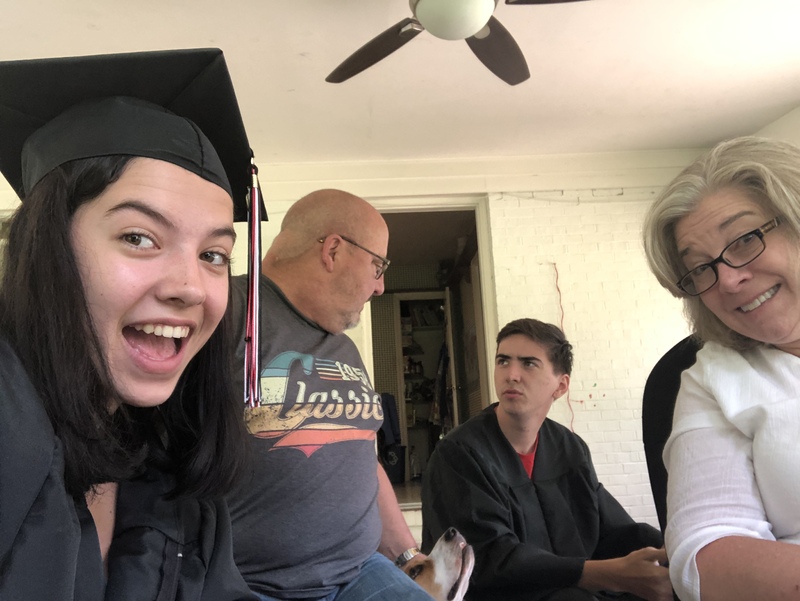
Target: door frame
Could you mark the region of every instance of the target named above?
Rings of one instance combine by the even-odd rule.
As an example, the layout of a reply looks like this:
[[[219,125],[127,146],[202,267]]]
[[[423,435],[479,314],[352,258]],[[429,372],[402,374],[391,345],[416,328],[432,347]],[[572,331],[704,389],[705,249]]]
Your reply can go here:
[[[474,194],[470,195],[367,198],[368,202],[381,213],[401,213],[472,210],[475,214],[476,232],[478,248],[482,321],[484,336],[483,361],[486,375],[493,373],[494,353],[494,335],[498,330],[498,319],[490,221],[489,216],[489,198],[487,194]],[[488,406],[492,398],[492,387],[487,378],[481,378],[483,405]],[[372,346],[370,337],[369,352],[369,368],[372,369]],[[371,329],[367,334],[371,337]]]

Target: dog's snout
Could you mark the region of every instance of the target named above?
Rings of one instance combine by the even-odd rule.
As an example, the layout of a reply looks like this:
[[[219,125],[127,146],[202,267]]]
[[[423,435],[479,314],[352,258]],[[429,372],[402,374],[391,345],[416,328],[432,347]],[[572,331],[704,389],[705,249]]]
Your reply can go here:
[[[457,536],[458,532],[454,527],[449,527],[446,531],[444,535],[446,541],[448,541],[448,542],[452,540]]]

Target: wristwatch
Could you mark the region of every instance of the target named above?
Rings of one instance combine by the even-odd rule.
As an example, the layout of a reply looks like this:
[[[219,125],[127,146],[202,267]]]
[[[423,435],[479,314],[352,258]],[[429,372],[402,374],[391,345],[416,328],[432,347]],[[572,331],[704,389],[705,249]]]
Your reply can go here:
[[[411,559],[415,556],[420,553],[420,549],[415,547],[409,549],[405,551],[395,560],[395,564],[399,567],[401,567],[407,563]]]

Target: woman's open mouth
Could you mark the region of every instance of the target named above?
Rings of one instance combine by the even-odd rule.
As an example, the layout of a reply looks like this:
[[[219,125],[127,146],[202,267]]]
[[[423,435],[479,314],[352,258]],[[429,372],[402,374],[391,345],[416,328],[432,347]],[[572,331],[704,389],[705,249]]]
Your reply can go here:
[[[163,360],[171,358],[180,352],[184,339],[190,335],[190,328],[186,326],[174,326],[163,324],[149,323],[128,326],[123,329],[123,334],[130,345],[148,358],[154,360]]]
[[[746,305],[742,305],[739,310],[745,313],[752,311],[760,306],[765,302],[773,297],[777,292],[780,286],[781,285],[776,285],[762,294],[754,300]]]

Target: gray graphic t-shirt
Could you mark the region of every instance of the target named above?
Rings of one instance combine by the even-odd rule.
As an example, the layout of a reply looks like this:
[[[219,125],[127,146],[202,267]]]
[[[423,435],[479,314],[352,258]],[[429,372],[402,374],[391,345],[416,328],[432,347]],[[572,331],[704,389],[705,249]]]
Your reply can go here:
[[[252,435],[253,471],[228,498],[232,516],[235,560],[243,576],[254,591],[284,599],[320,597],[354,578],[361,564],[377,549],[382,531],[377,505],[377,463],[374,439],[383,419],[379,395],[373,390],[356,347],[346,335],[328,333],[298,313],[273,283],[262,275],[260,284],[261,406],[245,410],[245,420]],[[238,344],[236,373],[239,389],[243,391],[244,331],[247,282],[245,277],[233,278],[231,307]]]

